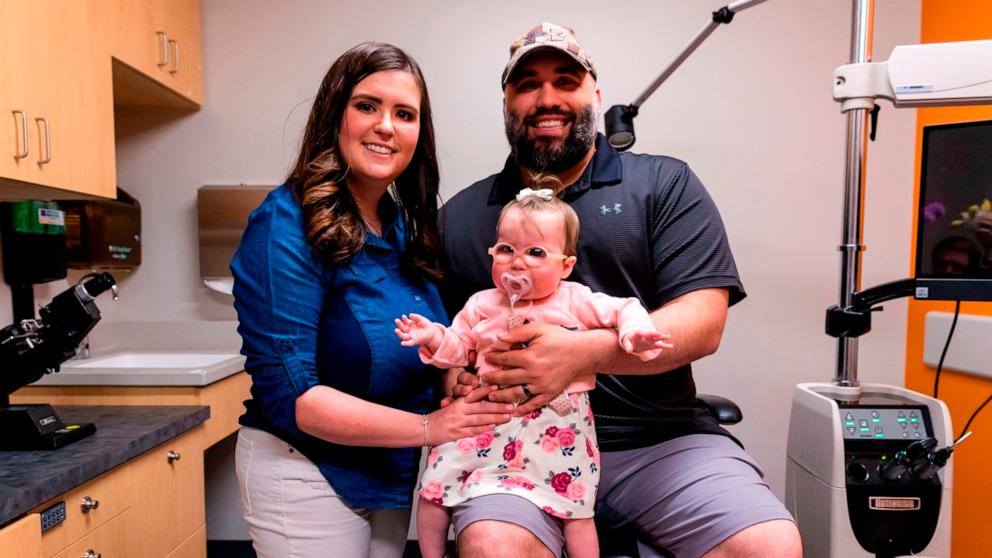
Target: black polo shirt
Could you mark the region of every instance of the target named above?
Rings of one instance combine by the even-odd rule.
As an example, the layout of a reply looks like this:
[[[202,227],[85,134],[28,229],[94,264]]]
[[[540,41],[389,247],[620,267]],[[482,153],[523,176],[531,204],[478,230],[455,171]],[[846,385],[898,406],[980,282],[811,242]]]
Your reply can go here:
[[[637,297],[650,311],[679,296],[698,289],[720,287],[729,289],[731,306],[745,297],[719,212],[700,181],[682,161],[669,157],[615,152],[601,133],[597,138],[595,155],[579,181],[563,190],[561,197],[573,207],[580,219],[576,266],[569,279],[614,296]],[[597,388],[590,394],[602,451],[643,447],[690,433],[714,433],[728,435],[698,402],[690,365],[669,372],[648,376],[597,375]],[[441,210],[441,226],[449,273],[445,290],[450,312],[457,311],[472,293],[491,287],[491,261],[485,250],[495,243],[499,211],[523,186],[513,159],[508,159],[502,172],[482,180],[456,194]]]

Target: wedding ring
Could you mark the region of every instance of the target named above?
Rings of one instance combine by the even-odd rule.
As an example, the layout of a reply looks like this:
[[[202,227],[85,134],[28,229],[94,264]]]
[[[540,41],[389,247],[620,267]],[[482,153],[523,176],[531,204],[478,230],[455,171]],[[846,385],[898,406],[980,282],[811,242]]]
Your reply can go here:
[[[534,396],[533,395],[526,384],[521,384],[521,386],[524,396],[528,399],[532,398]]]

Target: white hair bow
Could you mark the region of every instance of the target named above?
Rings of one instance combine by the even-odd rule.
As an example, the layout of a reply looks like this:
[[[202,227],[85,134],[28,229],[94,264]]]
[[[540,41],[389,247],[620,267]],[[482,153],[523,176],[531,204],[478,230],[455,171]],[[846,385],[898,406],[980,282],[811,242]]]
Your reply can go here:
[[[516,201],[521,201],[529,197],[537,197],[545,201],[551,201],[554,196],[554,191],[550,189],[539,189],[523,188],[516,196]]]

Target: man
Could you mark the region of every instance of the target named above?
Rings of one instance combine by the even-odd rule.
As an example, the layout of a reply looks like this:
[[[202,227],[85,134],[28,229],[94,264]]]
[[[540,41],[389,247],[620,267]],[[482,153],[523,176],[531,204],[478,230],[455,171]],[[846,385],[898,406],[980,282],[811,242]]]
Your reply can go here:
[[[558,194],[578,212],[582,225],[573,279],[612,296],[637,296],[650,310],[658,330],[671,333],[675,348],[646,364],[621,352],[615,332],[607,330],[576,332],[536,323],[522,326],[503,336],[508,345],[526,342],[526,348],[493,355],[489,361],[506,369],[486,375],[487,383],[509,386],[491,396],[507,403],[529,399],[516,409],[519,416],[547,404],[578,372],[603,371],[591,396],[602,457],[602,475],[597,502],[597,522],[607,528],[626,528],[639,539],[641,556],[800,556],[802,547],[792,518],[763,482],[757,465],[697,402],[689,363],[717,350],[729,306],[745,297],[717,210],[699,181],[683,162],[665,157],[616,153],[595,129],[601,102],[595,67],[570,29],[544,22],[513,42],[503,75],[505,126],[512,152],[503,170],[458,193],[442,210],[445,249],[450,265],[449,289],[459,291],[451,302],[457,307],[473,292],[491,287],[486,249],[494,243],[499,209],[539,173],[552,174],[562,182]],[[481,497],[455,508],[453,518],[461,557],[559,556],[562,544],[560,527],[554,518],[512,494]],[[465,394],[474,378],[463,373],[454,393]]]

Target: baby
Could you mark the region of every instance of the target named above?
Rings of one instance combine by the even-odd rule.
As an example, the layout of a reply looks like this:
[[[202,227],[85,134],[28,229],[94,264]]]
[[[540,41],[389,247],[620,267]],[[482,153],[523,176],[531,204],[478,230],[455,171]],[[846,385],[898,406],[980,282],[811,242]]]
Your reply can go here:
[[[579,225],[577,214],[550,189],[524,190],[502,210],[498,224],[498,242],[488,250],[493,259],[492,278],[496,287],[473,295],[447,328],[414,313],[396,320],[396,333],[405,347],[419,345],[422,361],[445,369],[469,365],[470,352],[476,352],[480,379],[492,368],[483,358],[489,349],[508,349],[496,336],[517,325],[532,322],[560,325],[569,329],[617,328],[622,349],[649,361],[671,346],[668,335],[657,332],[647,312],[636,299],[610,297],[573,282],[563,281],[573,270]],[[496,493],[510,493],[528,499],[547,513],[561,519],[569,558],[598,557],[598,543],[592,518],[599,476],[599,454],[588,393],[595,385],[595,374],[577,378],[564,393],[543,408],[496,427],[494,431],[431,448],[420,485],[417,527],[421,551],[425,558],[442,558],[449,525],[448,509],[474,497]]]

